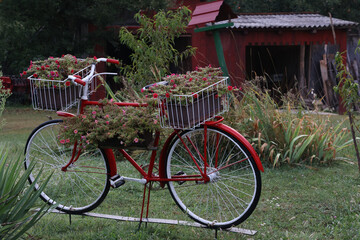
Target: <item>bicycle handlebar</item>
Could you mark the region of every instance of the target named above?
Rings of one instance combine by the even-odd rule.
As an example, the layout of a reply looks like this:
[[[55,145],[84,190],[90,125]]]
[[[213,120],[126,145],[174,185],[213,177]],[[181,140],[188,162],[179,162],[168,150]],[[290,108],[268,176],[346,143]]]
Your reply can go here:
[[[81,79],[81,76],[75,75],[69,75],[68,78],[72,80],[74,82],[83,86],[87,85],[86,84],[86,82]]]
[[[92,64],[90,73],[88,74],[83,80],[81,76],[77,75],[69,75],[68,78],[72,80],[75,84],[79,84],[83,86],[86,86],[87,81],[93,77],[94,76],[95,64],[96,63]],[[95,62],[106,62],[115,64],[119,64],[120,63],[119,61],[115,59],[100,58],[95,60],[97,61]]]
[[[96,59],[97,62],[106,62],[115,64],[119,64],[120,62],[118,60],[114,59],[100,58]]]
[[[86,85],[86,82],[82,81],[80,78],[76,78],[75,80],[74,78],[74,82],[75,82],[84,86]]]
[[[107,59],[107,62],[110,63],[116,64],[120,64],[119,60],[113,59]]]

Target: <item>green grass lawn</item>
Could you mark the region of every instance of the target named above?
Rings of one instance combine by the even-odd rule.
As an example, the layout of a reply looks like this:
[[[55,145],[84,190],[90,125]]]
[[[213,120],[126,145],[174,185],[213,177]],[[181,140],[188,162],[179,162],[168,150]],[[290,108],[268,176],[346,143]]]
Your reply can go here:
[[[266,168],[262,176],[263,188],[259,204],[255,211],[248,220],[236,227],[250,229],[258,231],[255,236],[248,236],[235,233],[223,232],[218,232],[218,239],[360,239],[360,178],[353,148],[342,152],[353,161],[336,161],[331,166],[294,167],[283,167],[279,169]],[[138,223],[133,223],[79,216],[72,216],[70,225],[68,215],[48,214],[43,218],[28,232],[27,239],[214,239],[214,231],[192,227],[156,224],[143,224],[138,232]],[[10,148],[18,148],[23,150],[27,137],[38,124],[49,119],[48,115],[54,116],[53,112],[36,112],[29,108],[17,108],[13,107],[7,109],[3,116],[7,122],[0,134],[2,143],[6,142]],[[141,208],[142,188],[139,184],[129,182],[117,189],[112,189],[103,203],[93,212],[117,215],[139,217]],[[149,217],[185,220],[190,220],[177,207],[166,189],[152,192]],[[118,162],[118,169],[120,173],[131,167],[125,162]],[[334,116],[333,121],[340,121],[343,116]]]

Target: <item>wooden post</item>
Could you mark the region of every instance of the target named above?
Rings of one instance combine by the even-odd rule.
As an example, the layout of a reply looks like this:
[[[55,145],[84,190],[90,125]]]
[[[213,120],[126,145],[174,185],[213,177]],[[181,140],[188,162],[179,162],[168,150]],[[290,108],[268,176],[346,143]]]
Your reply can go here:
[[[300,54],[299,79],[299,88],[301,96],[304,98],[306,94],[306,87],[305,70],[305,46],[306,45],[302,44],[300,46]]]

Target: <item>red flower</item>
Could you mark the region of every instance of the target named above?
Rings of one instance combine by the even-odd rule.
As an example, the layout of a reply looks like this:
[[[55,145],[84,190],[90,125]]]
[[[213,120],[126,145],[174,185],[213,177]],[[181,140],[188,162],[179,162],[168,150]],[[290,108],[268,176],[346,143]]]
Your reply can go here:
[[[194,79],[192,78],[190,78],[189,81],[190,82]]]
[[[171,94],[167,93],[165,94],[166,98],[169,98],[171,96],[169,95]]]
[[[74,73],[74,69],[73,70],[72,68],[71,73]]]
[[[205,77],[202,79],[205,81],[207,81],[207,78]]]
[[[38,76],[36,73],[32,75],[35,77],[36,79]]]
[[[153,98],[158,98],[158,94],[156,93],[154,93],[153,96]]]
[[[97,60],[97,58],[98,57],[94,56],[94,60]]]
[[[44,67],[48,68],[51,66],[47,65]]]
[[[193,95],[195,99],[196,98],[199,96],[196,94]]]
[[[26,75],[28,73],[25,71],[23,71],[23,75]]]
[[[215,97],[216,100],[218,98],[218,94],[216,94]]]
[[[66,86],[70,86],[71,84],[70,80],[69,82],[68,80],[65,84]]]
[[[44,70],[45,70],[45,66],[41,66],[41,69]]]
[[[228,90],[231,91],[233,90],[233,87],[232,86],[228,86]]]

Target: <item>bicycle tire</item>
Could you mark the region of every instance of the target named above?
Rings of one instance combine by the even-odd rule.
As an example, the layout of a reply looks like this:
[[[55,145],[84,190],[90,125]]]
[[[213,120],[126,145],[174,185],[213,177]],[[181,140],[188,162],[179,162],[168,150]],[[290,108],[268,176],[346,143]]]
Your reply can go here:
[[[35,167],[28,179],[31,184],[37,176],[40,170],[43,169],[38,181],[38,185],[35,186],[36,189],[52,174],[50,179],[40,196],[42,200],[51,205],[55,205],[57,210],[72,214],[79,214],[90,211],[97,207],[104,199],[109,191],[110,183],[109,179],[110,171],[108,162],[106,156],[102,150],[88,145],[81,153],[77,161],[68,167],[66,171],[62,171],[62,167],[68,163],[71,158],[73,146],[62,144],[58,138],[58,133],[62,120],[52,120],[44,123],[35,128],[28,138],[25,149],[25,170],[29,167],[31,161],[35,161]]]
[[[247,219],[253,212],[259,200],[261,189],[261,178],[260,173],[248,149],[231,134],[215,127],[208,127],[207,136],[207,176],[212,177],[208,183],[196,181],[169,181],[167,184],[172,197],[178,206],[192,219],[211,228],[219,228],[224,229],[232,227],[239,224]],[[168,152],[165,163],[166,177],[172,179],[179,176],[184,178],[198,176],[199,172],[198,168],[194,162],[195,160],[202,171],[204,171],[204,162],[201,158],[200,154],[204,155],[204,128],[200,127],[193,130],[181,132],[181,139],[177,136],[173,141]],[[192,153],[194,159],[189,155],[188,151]]]

